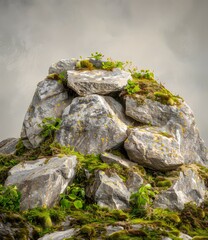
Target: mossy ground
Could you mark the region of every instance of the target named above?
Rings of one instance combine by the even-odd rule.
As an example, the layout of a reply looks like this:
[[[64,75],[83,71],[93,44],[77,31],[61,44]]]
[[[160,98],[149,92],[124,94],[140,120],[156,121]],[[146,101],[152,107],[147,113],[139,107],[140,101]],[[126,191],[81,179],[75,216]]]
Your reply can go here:
[[[40,237],[47,233],[64,230],[62,223],[70,216],[70,222],[68,228],[75,228],[80,229],[75,237],[69,239],[73,240],[86,239],[98,239],[99,236],[103,239],[129,239],[159,240],[163,236],[168,236],[175,240],[179,240],[179,233],[180,231],[194,237],[194,239],[207,239],[208,217],[208,201],[204,203],[199,207],[192,205],[187,205],[183,211],[179,212],[173,212],[168,210],[158,209],[153,209],[150,203],[147,207],[143,215],[135,215],[135,211],[130,207],[127,211],[115,210],[110,210],[106,208],[102,208],[97,205],[90,199],[85,196],[82,198],[83,204],[82,208],[77,209],[72,205],[68,208],[62,206],[59,201],[55,207],[49,209],[44,207],[21,212],[14,212],[26,222],[30,223],[35,230],[34,240]],[[42,157],[50,157],[54,155],[62,156],[67,155],[76,155],[79,162],[77,174],[73,185],[84,189],[88,181],[85,169],[92,175],[98,169],[108,172],[109,171],[116,172],[125,181],[128,174],[128,170],[116,164],[110,165],[103,163],[99,155],[84,155],[77,152],[72,147],[64,147],[52,142],[50,137],[43,142],[39,148],[32,150],[27,150],[20,141],[18,145],[16,155],[0,155],[1,182],[3,183],[6,179],[8,170],[13,166],[22,161],[31,160]],[[139,166],[132,169],[132,170],[139,173],[144,179],[144,184],[150,183],[155,194],[170,187],[178,176],[179,171],[160,172],[147,169]],[[121,226],[125,229],[106,237],[106,227],[110,225],[113,226]],[[193,165],[192,168],[199,172],[204,179],[207,179],[207,169],[204,167]],[[126,158],[125,151],[121,149],[110,151],[120,157]],[[136,230],[131,227],[136,224],[140,224],[141,228]]]

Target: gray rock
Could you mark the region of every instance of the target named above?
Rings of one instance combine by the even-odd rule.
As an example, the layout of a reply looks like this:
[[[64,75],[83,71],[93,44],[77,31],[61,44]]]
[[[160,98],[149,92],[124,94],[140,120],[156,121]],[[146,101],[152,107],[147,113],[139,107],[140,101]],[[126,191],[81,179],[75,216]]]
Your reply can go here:
[[[114,155],[110,153],[105,152],[101,154],[101,157],[102,161],[108,164],[111,164],[115,163],[121,165],[121,166],[126,168],[130,168],[137,165],[137,164],[130,161],[126,159],[122,159],[121,157]]]
[[[37,233],[34,229],[33,226],[28,223],[23,217],[16,213],[8,212],[5,211],[5,213],[1,211],[0,214],[0,239],[3,240],[24,240],[33,240],[37,238]]]
[[[166,136],[161,132],[157,129],[153,127],[139,127],[131,130],[129,135],[127,139],[124,144],[124,146],[130,159],[131,160],[143,166],[153,169],[161,171],[165,171],[175,169],[184,163],[183,158],[180,153],[179,143],[177,142],[175,138],[170,136]]]
[[[67,71],[68,79],[68,87],[74,90],[78,95],[83,96],[93,94],[106,95],[112,92],[114,92],[121,91],[127,84],[128,79],[131,79],[131,74],[128,72],[116,68],[111,71],[101,70],[102,69],[96,70],[92,70],[76,71],[70,70],[72,71]]]
[[[204,143],[202,139],[200,138],[198,129],[197,129],[193,113],[189,106],[185,102],[181,102],[181,106],[171,106],[162,104],[159,102],[148,99],[145,100],[144,103],[138,103],[137,99],[127,96],[126,99],[126,114],[136,120],[142,123],[160,127],[162,131],[165,131],[171,134],[176,138],[180,145],[180,149],[181,153],[184,158],[185,163],[199,163],[203,165],[208,165],[208,153]]]
[[[105,100],[109,105],[114,112],[120,120],[124,122],[126,125],[131,126],[137,125],[138,124],[134,121],[135,120],[131,118],[126,115],[125,114],[125,110],[122,104],[117,101],[112,97],[108,96],[103,96]]]
[[[125,229],[121,226],[114,226],[110,225],[106,227],[106,236],[108,236],[114,233]]]
[[[11,185],[16,185],[21,193],[21,201],[20,206],[21,210],[30,209],[32,208],[45,206],[50,207],[54,205],[58,199],[60,194],[64,192],[65,188],[72,182],[75,175],[75,170],[77,163],[76,156],[66,156],[61,158],[57,157],[53,157],[50,159],[40,159],[33,161],[28,161],[19,164],[15,166],[9,171],[9,175],[5,183],[6,186]]]
[[[75,69],[76,63],[79,60],[71,59],[63,59],[51,65],[49,69],[49,74],[57,73],[58,74],[64,71],[73,70]]]
[[[126,139],[127,135],[126,133],[127,127],[116,115],[107,103],[103,97],[96,95],[89,95],[85,97],[79,97],[75,98],[72,102],[64,111],[62,118],[62,122],[60,130],[56,134],[56,141],[65,146],[70,145],[74,147],[79,152],[84,154],[101,153],[107,150],[119,145]]]
[[[129,171],[126,183],[126,186],[130,193],[132,193],[137,192],[139,188],[140,188],[143,183],[143,178],[137,173],[133,171]]]
[[[70,104],[71,100],[67,92],[64,88],[63,84],[62,84],[55,80],[49,80],[45,80],[40,82],[37,86],[37,88],[31,104],[25,116],[22,129],[21,136],[24,145],[28,148],[37,148],[44,139],[45,138],[39,135],[42,130],[39,124],[42,124],[42,120],[47,117],[60,118],[64,109]]]
[[[184,240],[189,240],[194,239],[192,237],[188,235],[181,232],[180,233],[179,237],[183,239]]]
[[[127,209],[129,205],[130,193],[122,180],[116,173],[109,173],[108,176],[105,172],[101,171],[97,171],[95,174],[95,178],[92,184],[87,187],[86,192],[87,196],[94,199],[97,204],[102,207],[107,207],[111,209]]]
[[[193,202],[199,205],[204,201],[206,192],[206,188],[204,182],[198,175],[194,170],[188,168],[180,173],[178,180],[167,190],[163,191],[163,192],[156,196],[156,198],[154,202],[154,207],[165,208],[163,209],[168,208],[172,210],[181,210],[184,208],[184,204],[188,203],[189,202]]]
[[[6,139],[0,142],[0,154],[15,154],[16,150],[16,146],[19,140],[18,138],[9,138],[7,139]]]
[[[63,239],[69,238],[75,236],[78,231],[79,230],[77,230],[73,228],[65,231],[59,231],[49,234],[47,234],[37,240],[65,240]]]

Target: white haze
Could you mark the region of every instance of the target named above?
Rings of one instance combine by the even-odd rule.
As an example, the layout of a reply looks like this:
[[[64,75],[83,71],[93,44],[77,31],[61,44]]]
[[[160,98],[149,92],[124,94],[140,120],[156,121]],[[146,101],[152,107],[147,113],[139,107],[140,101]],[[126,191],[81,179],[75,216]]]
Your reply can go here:
[[[207,102],[208,82],[207,64],[208,50],[208,16],[207,12],[208,6],[208,0],[74,0],[0,0],[0,140],[9,137],[19,137],[24,116],[30,103],[37,84],[46,77],[49,65],[61,59],[81,56],[85,57],[89,56],[91,52],[100,51],[107,57],[120,60],[130,60],[141,69],[145,68],[153,70],[161,82],[173,92],[182,96],[191,107],[194,112],[202,138],[208,143],[208,126],[207,122],[208,112]]]

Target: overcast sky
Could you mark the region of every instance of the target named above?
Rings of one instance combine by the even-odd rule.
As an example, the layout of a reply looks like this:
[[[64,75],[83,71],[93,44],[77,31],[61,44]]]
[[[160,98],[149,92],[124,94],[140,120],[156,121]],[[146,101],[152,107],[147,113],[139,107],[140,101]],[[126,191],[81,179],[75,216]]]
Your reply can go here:
[[[208,126],[207,122],[208,114],[208,60],[208,0],[0,0],[0,140],[10,137],[19,137],[24,116],[32,99],[37,83],[45,78],[50,64],[64,58],[69,58],[82,56],[87,57],[91,52],[100,51],[107,57],[111,57],[116,60],[130,60],[141,69],[152,69],[161,82],[174,93],[182,96],[193,110],[202,137],[208,146]]]

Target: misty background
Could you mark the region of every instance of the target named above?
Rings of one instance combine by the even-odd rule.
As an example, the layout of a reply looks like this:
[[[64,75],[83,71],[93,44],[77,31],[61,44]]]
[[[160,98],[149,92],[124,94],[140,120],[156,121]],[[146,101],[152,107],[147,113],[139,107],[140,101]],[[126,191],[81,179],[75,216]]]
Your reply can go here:
[[[154,71],[158,79],[171,91],[182,96],[193,110],[202,137],[208,146],[208,126],[207,122],[208,114],[208,72],[207,68],[208,48],[208,0],[203,0],[0,0],[0,141],[8,137],[19,137],[24,116],[31,101],[36,88],[37,83],[45,78],[50,64],[62,59],[82,56],[87,58],[93,52],[97,51],[101,52],[107,57],[111,57],[115,60],[130,60],[140,69],[149,69]]]

